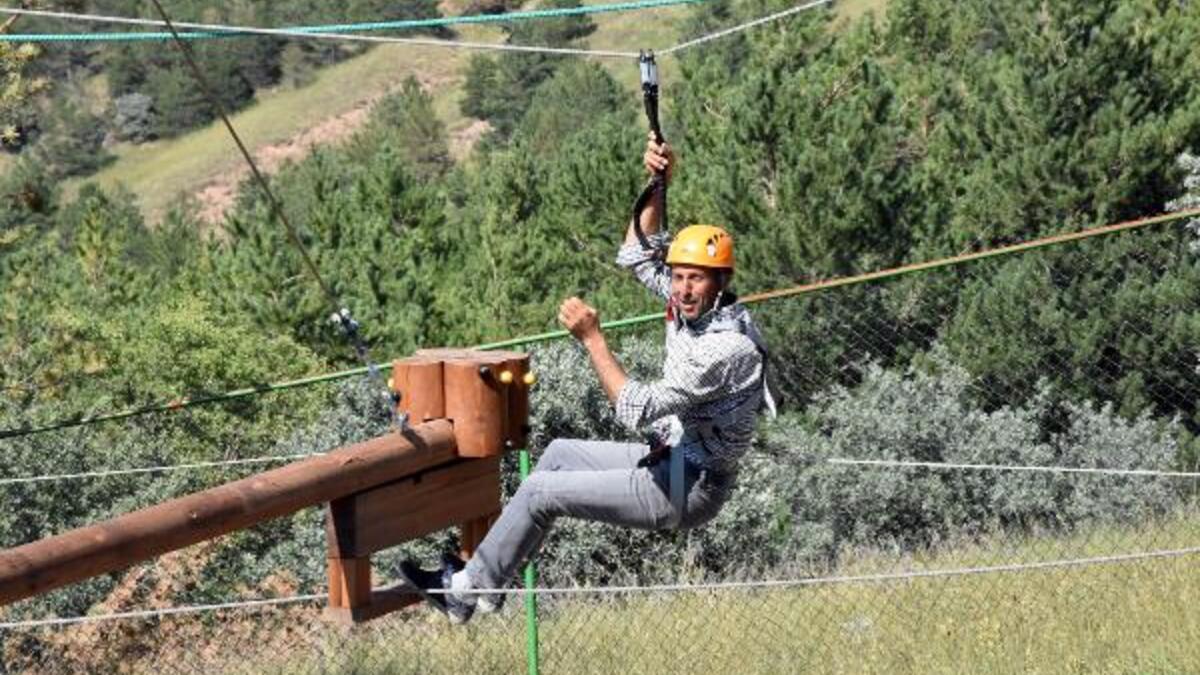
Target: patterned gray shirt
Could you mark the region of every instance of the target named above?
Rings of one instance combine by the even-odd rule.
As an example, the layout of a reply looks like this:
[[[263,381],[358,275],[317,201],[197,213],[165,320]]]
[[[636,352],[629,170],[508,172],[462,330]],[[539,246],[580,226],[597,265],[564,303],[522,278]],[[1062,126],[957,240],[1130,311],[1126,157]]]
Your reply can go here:
[[[751,443],[757,409],[765,402],[774,411],[764,382],[765,344],[745,306],[735,303],[716,308],[695,321],[686,321],[677,315],[666,323],[666,355],[661,379],[649,383],[628,379],[614,404],[617,419],[633,432],[649,428],[664,442],[683,449],[689,461],[702,467],[720,471],[732,471]],[[670,268],[636,243],[621,246],[616,260],[620,266],[630,269],[647,288],[664,299],[670,299]],[[658,248],[667,244],[665,235],[651,235],[650,242]]]

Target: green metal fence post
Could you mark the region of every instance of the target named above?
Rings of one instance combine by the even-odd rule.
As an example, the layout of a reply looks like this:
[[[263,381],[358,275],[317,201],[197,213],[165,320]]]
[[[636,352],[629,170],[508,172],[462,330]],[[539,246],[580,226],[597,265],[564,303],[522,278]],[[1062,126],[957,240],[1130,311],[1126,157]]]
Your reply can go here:
[[[539,671],[538,629],[537,618],[537,599],[535,594],[528,592],[525,596],[526,625],[527,631],[527,662],[529,675],[538,675]],[[522,481],[529,476],[530,469],[530,456],[528,450],[522,448],[519,452],[519,468]],[[524,578],[525,588],[529,591],[535,588],[536,580],[534,563],[530,560],[524,568]]]

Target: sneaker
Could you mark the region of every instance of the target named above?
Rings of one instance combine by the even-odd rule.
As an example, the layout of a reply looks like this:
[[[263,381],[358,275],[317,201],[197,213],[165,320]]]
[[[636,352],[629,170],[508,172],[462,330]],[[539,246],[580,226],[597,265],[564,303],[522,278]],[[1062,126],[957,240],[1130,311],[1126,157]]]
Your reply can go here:
[[[435,571],[423,570],[414,561],[406,560],[400,564],[400,572],[407,582],[418,590],[430,605],[447,616],[452,624],[465,624],[471,617],[475,609],[476,597],[471,594],[445,593],[440,591],[453,589],[452,579],[456,570],[444,560],[442,568]]]
[[[493,614],[498,612],[503,608],[507,595],[502,593],[496,594],[474,594],[476,610],[482,614]],[[457,554],[447,552],[442,555],[442,562],[444,567],[450,567],[456,573],[465,569],[466,563]]]

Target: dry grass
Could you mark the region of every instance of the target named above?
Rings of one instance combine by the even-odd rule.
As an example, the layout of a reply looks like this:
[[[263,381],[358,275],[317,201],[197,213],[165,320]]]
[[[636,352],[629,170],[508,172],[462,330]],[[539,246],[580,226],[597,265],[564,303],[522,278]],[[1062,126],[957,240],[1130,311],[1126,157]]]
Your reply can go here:
[[[1200,571],[1193,556],[1114,564],[1020,572],[761,590],[737,590],[625,596],[614,599],[553,599],[541,625],[541,658],[544,672],[610,672],[867,673],[891,674],[958,673],[1192,673],[1200,659]],[[915,560],[871,553],[837,571],[839,575],[890,573],[911,569],[950,569],[1188,547],[1200,544],[1200,519],[1194,516],[1134,530],[1105,529],[1066,539],[1040,538],[969,545]],[[473,633],[445,629],[444,643],[423,644],[421,657],[429,672],[455,669],[464,650],[485,654],[485,663],[508,664],[516,671],[513,643],[520,641],[489,619]],[[389,672],[402,659],[379,661],[361,672]],[[508,631],[519,634],[522,621],[515,611],[508,614]]]
[[[839,0],[836,5],[836,9],[839,15],[839,19],[845,21],[852,21],[862,17],[868,12],[874,11],[877,18],[881,18],[885,11],[888,4],[889,0]]]
[[[626,594],[540,596],[540,659],[543,672],[864,673],[892,674],[959,673],[1193,673],[1200,657],[1200,570],[1193,555],[1106,564],[972,575],[864,581],[767,589],[728,589]],[[7,633],[3,672],[194,672],[370,674],[381,673],[513,673],[525,670],[525,623],[518,597],[502,613],[456,628],[422,607],[349,629],[324,620],[316,603],[259,611],[235,610]],[[1067,537],[1000,538],[951,546],[916,557],[864,550],[832,574],[848,576],[966,568],[1187,548],[1200,544],[1200,514],[1194,513],[1133,528],[1099,528]],[[290,595],[295,588],[274,589]]]
[[[734,589],[594,596],[580,595],[541,596],[540,659],[543,672],[866,673],[893,674],[958,673],[1192,673],[1200,656],[1200,572],[1194,555],[1109,564],[1026,571],[763,589]],[[277,646],[236,664],[237,672],[408,673],[519,672],[525,669],[524,619],[516,598],[504,613],[455,628],[425,609],[412,610],[350,630],[323,625],[312,611],[306,624],[290,615],[285,627],[290,641],[286,654],[259,628],[258,639]],[[1200,544],[1200,516],[1192,514],[1132,529],[1107,527],[1068,537],[1034,537],[969,543],[917,557],[866,551],[837,570],[837,576],[953,569],[1184,548]],[[223,643],[219,633],[208,640],[239,651],[252,645]],[[230,628],[236,641],[250,633]]]

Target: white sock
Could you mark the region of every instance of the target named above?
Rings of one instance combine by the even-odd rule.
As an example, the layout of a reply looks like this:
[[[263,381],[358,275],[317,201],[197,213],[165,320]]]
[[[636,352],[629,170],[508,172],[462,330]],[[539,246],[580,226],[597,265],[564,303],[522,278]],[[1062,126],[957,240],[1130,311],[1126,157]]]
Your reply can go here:
[[[477,598],[477,607],[480,612],[487,614],[497,612],[500,608],[500,602],[503,596],[499,595],[479,595]]]
[[[450,591],[461,601],[467,604],[475,605],[477,599],[477,595],[472,593],[462,593],[462,591],[467,591],[473,588],[470,578],[464,569],[453,574],[451,577]]]

